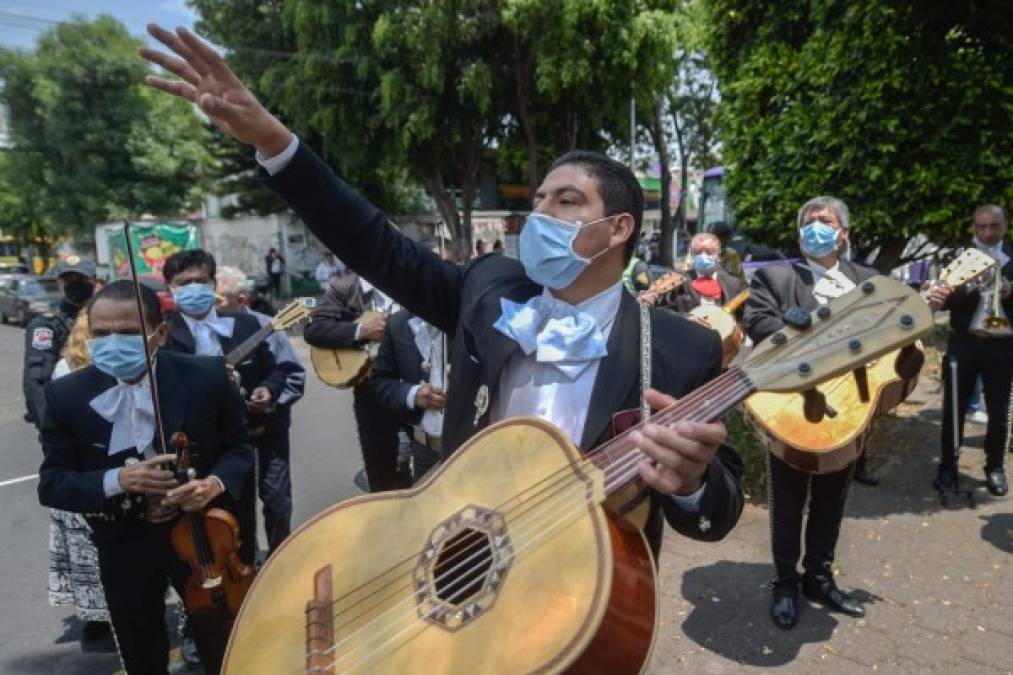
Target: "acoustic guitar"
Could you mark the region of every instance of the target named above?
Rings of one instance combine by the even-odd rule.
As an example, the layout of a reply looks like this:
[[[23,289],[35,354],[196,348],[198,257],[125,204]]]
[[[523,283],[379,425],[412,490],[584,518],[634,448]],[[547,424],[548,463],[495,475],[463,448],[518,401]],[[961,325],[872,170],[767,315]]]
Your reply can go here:
[[[235,367],[262,342],[275,332],[287,329],[308,318],[316,305],[316,300],[310,296],[295,299],[281,310],[266,324],[226,355],[226,361],[230,366]]]
[[[379,349],[379,342],[369,342],[364,345],[344,348],[311,347],[311,361],[318,378],[327,385],[341,389],[351,388],[365,380],[368,376]],[[358,321],[363,323],[377,316],[381,316],[382,312],[366,310]]]
[[[665,274],[654,281],[649,287],[638,295],[638,300],[647,305],[652,307],[657,305],[667,294],[679,288],[685,283],[686,277],[682,274],[673,271]]]
[[[552,424],[532,417],[504,420],[478,433],[421,483],[409,490],[363,495],[331,507],[304,524],[283,543],[258,574],[238,616],[222,671],[228,675],[457,673],[637,673],[646,668],[658,621],[657,569],[641,531],[612,509],[612,498],[638,478],[637,464],[645,458],[626,431],[585,456]],[[668,426],[681,420],[716,421],[755,390],[795,391],[844,372],[930,332],[931,312],[908,286],[880,276],[831,303],[832,313],[802,332],[787,328],[737,365],[650,419]]]
[[[760,443],[775,455],[795,467],[811,473],[827,473],[842,469],[858,457],[873,420],[903,402],[914,388],[924,359],[920,344],[916,343],[868,362],[853,372],[831,380],[800,394],[765,392],[754,394],[745,403],[746,418],[754,430]],[[990,257],[976,249],[967,249],[946,267],[934,285],[946,284],[954,288],[979,278],[994,263]],[[921,293],[926,303],[929,288]]]
[[[726,367],[737,355],[744,341],[744,333],[733,315],[738,309],[749,297],[749,290],[745,289],[739,293],[723,306],[701,304],[689,311],[689,316],[718,332],[722,340],[723,352],[722,366]]]

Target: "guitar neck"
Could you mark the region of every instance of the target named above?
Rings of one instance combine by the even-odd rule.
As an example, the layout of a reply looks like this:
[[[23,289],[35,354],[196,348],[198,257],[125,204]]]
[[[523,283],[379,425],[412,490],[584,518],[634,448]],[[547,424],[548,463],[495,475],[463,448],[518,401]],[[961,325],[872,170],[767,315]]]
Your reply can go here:
[[[680,400],[675,404],[653,415],[648,422],[670,427],[681,421],[698,422],[714,422],[756,391],[756,387],[740,368],[731,368],[724,373]],[[646,457],[632,441],[629,433],[643,425],[637,426],[605,443],[592,453],[589,458],[605,475],[605,495],[613,494],[639,475],[637,464]]]
[[[230,366],[235,367],[240,362],[262,342],[276,330],[273,324],[269,322],[263,326],[255,333],[226,355],[226,361]]]
[[[750,293],[748,289],[747,289],[740,292],[727,303],[723,307],[724,310],[730,313],[736,312],[741,305],[749,298]]]

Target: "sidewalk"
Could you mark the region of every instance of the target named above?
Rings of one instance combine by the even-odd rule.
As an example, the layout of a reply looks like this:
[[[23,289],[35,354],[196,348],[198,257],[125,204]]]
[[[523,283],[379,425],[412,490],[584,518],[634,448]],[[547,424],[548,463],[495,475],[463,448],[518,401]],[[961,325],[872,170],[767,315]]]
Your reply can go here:
[[[931,485],[937,464],[941,399],[937,380],[925,372],[915,392],[893,415],[879,420],[869,451],[870,463],[882,482],[877,489],[853,484],[837,553],[837,583],[864,602],[868,614],[862,621],[828,611],[804,601],[799,625],[789,633],[775,628],[768,616],[771,569],[767,507],[748,504],[738,525],[724,541],[714,544],[696,543],[669,532],[663,547],[661,566],[662,617],[650,672],[655,674],[764,672],[823,673],[1013,673],[1013,497],[991,498],[981,485],[976,488],[976,510],[954,500],[944,509]],[[970,423],[960,464],[962,485],[982,482],[984,426]]]

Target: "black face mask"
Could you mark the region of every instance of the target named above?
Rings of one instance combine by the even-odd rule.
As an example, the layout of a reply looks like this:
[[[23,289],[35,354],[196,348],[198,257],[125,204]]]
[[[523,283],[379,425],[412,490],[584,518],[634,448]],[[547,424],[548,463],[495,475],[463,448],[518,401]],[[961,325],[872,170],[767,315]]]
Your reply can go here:
[[[81,306],[91,298],[94,292],[94,283],[86,280],[78,280],[64,284],[64,295],[69,302],[77,306]]]

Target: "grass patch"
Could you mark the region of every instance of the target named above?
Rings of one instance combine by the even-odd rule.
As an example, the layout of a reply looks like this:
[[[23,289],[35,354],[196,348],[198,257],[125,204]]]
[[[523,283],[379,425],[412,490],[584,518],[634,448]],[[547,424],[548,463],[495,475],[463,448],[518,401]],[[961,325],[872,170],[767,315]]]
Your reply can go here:
[[[724,421],[728,434],[728,442],[737,452],[744,464],[743,484],[747,498],[751,500],[765,502],[767,481],[766,456],[767,451],[759,442],[750,426],[746,423],[741,407],[737,407],[725,417]]]

